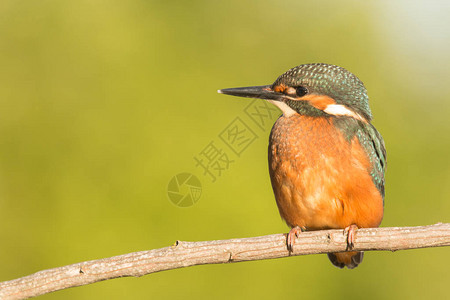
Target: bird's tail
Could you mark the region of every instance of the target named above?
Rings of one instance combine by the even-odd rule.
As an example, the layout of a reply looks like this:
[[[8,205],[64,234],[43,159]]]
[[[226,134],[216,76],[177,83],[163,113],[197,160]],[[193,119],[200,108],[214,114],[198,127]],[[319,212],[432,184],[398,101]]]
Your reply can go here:
[[[352,269],[358,266],[362,261],[364,252],[360,251],[354,251],[350,252],[330,253],[328,253],[328,257],[332,264],[336,266],[343,269],[346,265],[348,269]]]

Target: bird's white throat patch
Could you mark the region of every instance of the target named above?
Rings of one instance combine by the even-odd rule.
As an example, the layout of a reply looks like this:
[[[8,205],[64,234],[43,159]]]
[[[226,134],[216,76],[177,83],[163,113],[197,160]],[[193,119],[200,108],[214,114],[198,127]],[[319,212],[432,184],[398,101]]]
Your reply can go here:
[[[279,101],[272,100],[268,100],[268,102],[269,102],[276,106],[283,112],[283,116],[285,117],[289,117],[295,114],[299,114],[296,111],[289,107],[286,103]]]

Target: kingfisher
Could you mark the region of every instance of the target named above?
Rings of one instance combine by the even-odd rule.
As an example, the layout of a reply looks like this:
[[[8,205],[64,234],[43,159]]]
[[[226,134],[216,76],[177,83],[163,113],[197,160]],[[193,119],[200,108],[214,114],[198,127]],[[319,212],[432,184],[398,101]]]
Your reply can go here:
[[[306,231],[333,229],[343,229],[347,239],[347,252],[329,253],[328,258],[336,267],[353,269],[363,261],[363,251],[352,251],[358,228],[370,228],[379,226],[383,217],[385,188],[386,150],[382,136],[371,123],[372,118],[367,91],[362,81],[346,69],[335,65],[320,63],[297,65],[278,77],[272,85],[257,86],[223,89],[219,93],[235,96],[264,99],[278,107],[283,113],[274,124],[269,137],[268,157],[270,178],[279,213],[291,229],[287,235],[287,251],[293,252],[296,239],[301,238],[301,232]]]

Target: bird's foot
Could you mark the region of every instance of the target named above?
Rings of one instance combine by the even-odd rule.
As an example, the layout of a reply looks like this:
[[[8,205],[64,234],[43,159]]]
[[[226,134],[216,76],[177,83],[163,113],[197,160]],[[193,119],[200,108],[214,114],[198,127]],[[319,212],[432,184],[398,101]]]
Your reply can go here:
[[[304,231],[301,227],[297,226],[296,226],[292,228],[287,235],[287,248],[289,252],[293,252],[294,242],[295,244],[295,239],[298,238],[301,232]]]
[[[356,236],[356,233],[358,229],[357,225],[353,224],[344,229],[344,235],[347,235],[347,250],[351,250],[353,249]]]

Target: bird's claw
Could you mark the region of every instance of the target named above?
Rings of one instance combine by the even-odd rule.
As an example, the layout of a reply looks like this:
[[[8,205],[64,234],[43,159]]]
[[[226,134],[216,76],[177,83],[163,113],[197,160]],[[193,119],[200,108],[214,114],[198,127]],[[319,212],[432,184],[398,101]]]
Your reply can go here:
[[[296,226],[291,229],[287,235],[287,248],[290,253],[293,252],[293,249],[296,238],[298,238],[300,234],[303,230],[298,226]]]
[[[354,224],[352,224],[344,229],[344,235],[347,235],[347,250],[351,250],[354,248],[354,244],[356,237],[356,233],[358,229],[358,227]]]

